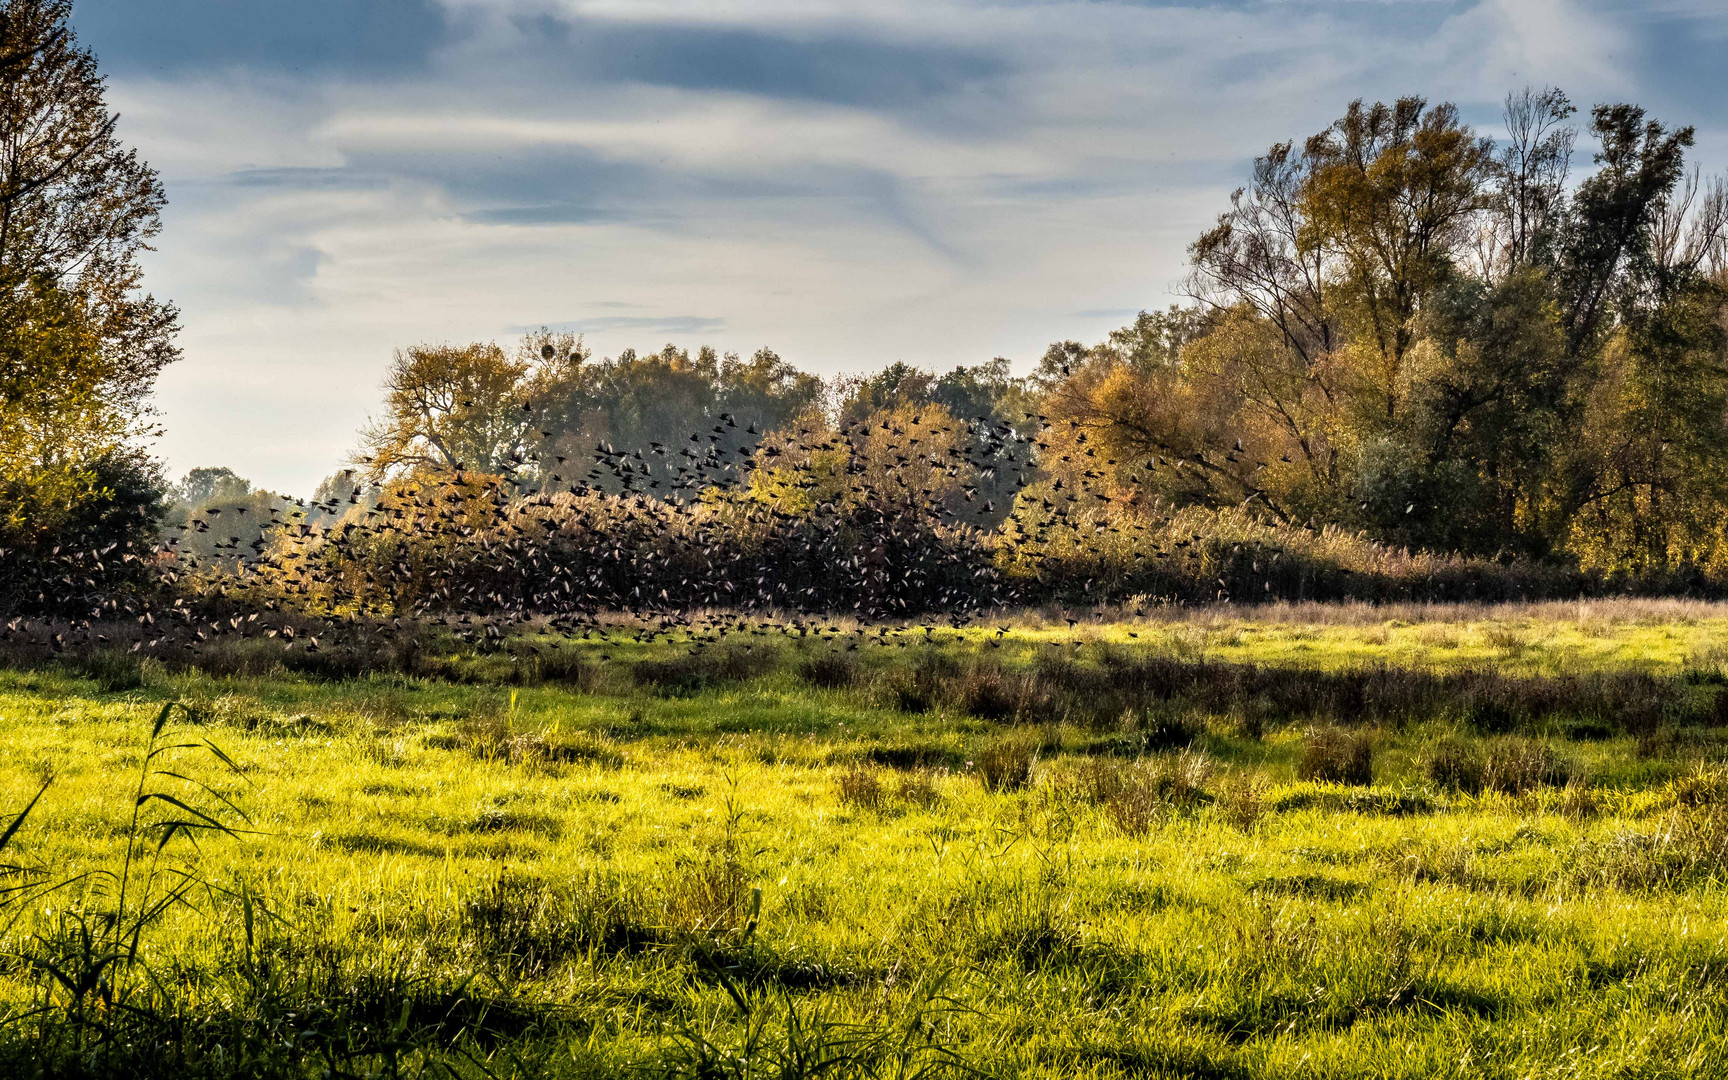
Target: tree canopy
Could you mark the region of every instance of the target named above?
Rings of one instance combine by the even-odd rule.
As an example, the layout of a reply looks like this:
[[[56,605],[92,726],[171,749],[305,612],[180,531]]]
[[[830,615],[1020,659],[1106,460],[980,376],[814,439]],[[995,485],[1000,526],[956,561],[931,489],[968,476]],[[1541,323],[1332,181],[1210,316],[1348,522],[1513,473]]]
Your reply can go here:
[[[94,57],[69,28],[70,0],[9,0],[0,6],[0,547],[12,557],[0,594],[15,586],[38,593],[46,557],[58,563],[107,545],[142,541],[159,508],[161,479],[139,446],[149,415],[148,396],[162,367],[176,359],[177,312],[142,290],[141,254],[157,231],[165,194],[155,172],[119,140]]]

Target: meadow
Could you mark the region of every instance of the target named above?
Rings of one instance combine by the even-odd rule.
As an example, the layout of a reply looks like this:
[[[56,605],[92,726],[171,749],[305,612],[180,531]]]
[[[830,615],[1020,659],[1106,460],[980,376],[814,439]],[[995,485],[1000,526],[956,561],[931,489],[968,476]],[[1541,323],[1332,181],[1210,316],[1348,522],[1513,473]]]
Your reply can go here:
[[[0,814],[30,810],[0,842],[9,871],[0,901],[0,1071],[16,1076],[1021,1076],[1368,1077],[1719,1076],[1728,1071],[1728,690],[1728,607],[1681,600],[1534,605],[1109,609],[1075,619],[1039,612],[960,629],[804,620],[795,627],[715,613],[700,634],[622,624],[580,640],[525,633],[481,654],[453,639],[432,639],[412,668],[336,679],[264,664],[264,642],[219,643],[199,667],[108,656],[0,668]]]

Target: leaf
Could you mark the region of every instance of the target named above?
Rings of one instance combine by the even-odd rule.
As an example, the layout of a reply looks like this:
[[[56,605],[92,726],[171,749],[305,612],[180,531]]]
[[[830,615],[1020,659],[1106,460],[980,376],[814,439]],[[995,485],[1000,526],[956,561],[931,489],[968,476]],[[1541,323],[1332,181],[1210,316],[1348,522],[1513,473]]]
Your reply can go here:
[[[176,702],[168,701],[163,704],[154,722],[151,732],[151,740],[154,741],[160,734],[168,722]]]
[[[235,762],[213,742],[205,739],[204,744],[214,756],[232,770],[235,774],[246,777],[245,770]]]
[[[29,814],[34,808],[52,781],[45,781],[36,794],[22,811],[14,817],[0,836],[0,852],[5,850]]]
[[[194,743],[184,743],[180,744],[166,744],[159,746],[153,746],[146,755],[145,760],[149,761],[162,754],[181,749],[198,749],[200,744]]]
[[[161,792],[148,792],[138,797],[136,804],[139,808],[154,800],[166,803],[179,809],[206,823],[203,827],[217,830],[235,836],[237,831],[200,810],[169,794]]]
[[[201,789],[227,806],[243,820],[250,824],[252,819],[225,795],[202,781],[179,773],[163,770],[158,775],[174,778],[195,786]]]

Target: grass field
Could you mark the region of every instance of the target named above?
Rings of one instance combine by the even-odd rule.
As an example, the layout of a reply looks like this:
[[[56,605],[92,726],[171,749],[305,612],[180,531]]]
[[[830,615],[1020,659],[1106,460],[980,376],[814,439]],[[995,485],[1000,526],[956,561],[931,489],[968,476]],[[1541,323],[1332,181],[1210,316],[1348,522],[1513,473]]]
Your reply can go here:
[[[1679,602],[1515,608],[1307,608],[1109,615],[879,635],[836,622],[793,636],[753,627],[720,640],[521,641],[514,658],[446,655],[440,679],[391,675],[336,682],[294,676],[220,677],[147,665],[0,671],[0,809],[16,814],[52,779],[5,851],[13,873],[0,975],[0,1064],[9,1075],[422,1075],[1465,1077],[1728,1075],[1728,708],[1721,707],[1728,610]],[[151,821],[229,825],[169,836]],[[185,806],[149,799],[132,825],[138,791],[174,793]],[[170,700],[184,704],[151,745],[151,726]]]

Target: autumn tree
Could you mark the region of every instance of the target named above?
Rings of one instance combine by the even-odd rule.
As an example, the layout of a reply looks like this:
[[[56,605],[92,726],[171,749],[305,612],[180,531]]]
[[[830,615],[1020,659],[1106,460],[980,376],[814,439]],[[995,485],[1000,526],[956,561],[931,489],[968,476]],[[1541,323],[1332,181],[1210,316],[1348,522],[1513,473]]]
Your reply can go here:
[[[1684,179],[1691,129],[1670,130],[1630,104],[1592,109],[1593,171],[1568,190],[1576,132],[1566,95],[1547,88],[1508,96],[1504,140],[1496,144],[1463,124],[1454,108],[1411,97],[1389,104],[1352,103],[1338,121],[1305,141],[1278,143],[1254,163],[1249,183],[1192,247],[1188,291],[1197,304],[1178,320],[1148,315],[1096,346],[1053,344],[1037,376],[1052,427],[1042,438],[1042,465],[1076,493],[1127,506],[1243,508],[1277,521],[1343,524],[1401,544],[1480,553],[1578,559],[1595,568],[1649,570],[1727,560],[1720,526],[1728,436],[1721,266],[1728,207],[1720,188]]]
[[[146,428],[149,394],[162,367],[175,360],[176,309],[142,291],[140,256],[159,229],[164,192],[155,172],[120,141],[95,59],[68,27],[70,0],[8,0],[0,5],[0,543],[30,594],[52,601],[29,577],[39,574],[30,552],[94,548],[143,542],[160,508],[160,477],[138,443]]]
[[[525,361],[512,358],[494,343],[420,345],[396,351],[384,380],[385,413],[365,427],[357,460],[376,477],[427,472],[452,474],[467,471],[510,476],[527,461],[528,411],[521,401],[519,385],[531,370]]]

